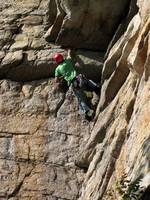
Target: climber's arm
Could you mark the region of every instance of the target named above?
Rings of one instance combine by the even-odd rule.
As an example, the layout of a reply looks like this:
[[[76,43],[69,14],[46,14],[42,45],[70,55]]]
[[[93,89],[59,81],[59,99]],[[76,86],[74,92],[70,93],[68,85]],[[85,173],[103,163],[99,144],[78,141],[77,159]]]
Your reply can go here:
[[[55,79],[55,83],[59,83],[60,82],[64,79],[63,76],[56,76]]]

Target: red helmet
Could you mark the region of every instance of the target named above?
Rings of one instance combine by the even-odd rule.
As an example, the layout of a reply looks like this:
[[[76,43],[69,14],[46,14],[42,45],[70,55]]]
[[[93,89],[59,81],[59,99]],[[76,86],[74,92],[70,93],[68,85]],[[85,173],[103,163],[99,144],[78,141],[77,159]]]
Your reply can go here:
[[[53,56],[53,60],[57,63],[61,63],[64,59],[62,54],[57,53]]]

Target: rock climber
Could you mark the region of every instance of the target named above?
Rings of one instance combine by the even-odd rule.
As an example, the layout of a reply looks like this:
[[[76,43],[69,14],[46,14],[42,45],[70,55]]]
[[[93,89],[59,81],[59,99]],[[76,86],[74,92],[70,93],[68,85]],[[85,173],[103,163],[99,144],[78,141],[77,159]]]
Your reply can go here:
[[[80,111],[85,114],[85,117],[92,118],[93,118],[94,114],[94,113],[93,109],[90,108],[86,101],[86,96],[83,89],[85,85],[86,86],[91,90],[94,91],[98,94],[98,93],[100,89],[98,85],[91,80],[89,80],[82,74],[77,74],[77,71],[76,71],[72,62],[71,55],[71,50],[69,49],[67,53],[67,57],[65,60],[63,55],[59,53],[56,53],[53,57],[53,59],[58,65],[55,70],[55,81],[56,83],[60,83],[63,80],[67,81],[67,85],[70,86],[72,86],[74,93],[78,100],[79,108]]]

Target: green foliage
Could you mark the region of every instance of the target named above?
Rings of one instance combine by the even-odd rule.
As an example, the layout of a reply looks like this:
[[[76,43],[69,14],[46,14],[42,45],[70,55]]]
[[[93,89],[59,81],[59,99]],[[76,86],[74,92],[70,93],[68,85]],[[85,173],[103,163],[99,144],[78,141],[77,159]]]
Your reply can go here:
[[[116,183],[116,188],[118,192],[122,198],[122,200],[140,200],[141,192],[142,191],[140,187],[140,183],[141,179],[140,177],[135,180],[136,181],[131,182],[131,181],[127,179],[127,175],[123,175],[121,179],[121,180]]]

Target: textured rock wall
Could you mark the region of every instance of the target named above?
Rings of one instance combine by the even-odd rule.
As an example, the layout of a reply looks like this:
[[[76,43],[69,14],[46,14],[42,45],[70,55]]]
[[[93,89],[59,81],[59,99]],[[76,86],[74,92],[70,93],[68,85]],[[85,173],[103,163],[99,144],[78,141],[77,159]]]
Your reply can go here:
[[[58,46],[46,42],[44,36],[54,13],[48,13],[52,2],[47,0],[40,1],[36,0],[30,1],[0,1],[0,8],[0,75],[1,79],[0,84],[0,119],[1,123],[0,128],[0,199],[14,199],[18,200],[23,199],[32,199],[47,200],[78,199],[84,176],[84,170],[75,166],[75,159],[80,148],[87,140],[89,136],[92,124],[90,124],[81,117],[78,113],[78,108],[76,100],[70,91],[66,92],[66,87],[59,91],[56,90],[54,82],[52,78],[56,65],[52,62],[52,55],[56,52],[60,52],[66,55],[66,51]],[[74,54],[79,65],[77,70],[86,72],[89,78],[95,77],[95,80],[99,81],[102,68],[103,54],[99,57],[99,52],[78,51]],[[42,79],[38,81],[35,79]]]
[[[37,79],[46,78],[53,75],[56,65],[52,61],[52,55],[56,52],[60,52],[66,54],[64,50],[59,47],[61,46],[56,46],[53,44],[46,42],[44,36],[48,28],[53,21],[53,12],[50,11],[55,9],[54,2],[49,0],[42,0],[20,1],[10,0],[2,1],[0,5],[0,55],[0,78],[5,78],[20,81],[29,81]],[[100,80],[100,76],[102,67],[103,58],[103,54],[99,56],[99,52],[91,52],[92,56],[90,56],[90,52],[86,52],[80,51],[79,56],[77,51],[77,60],[80,64],[80,68],[79,71],[86,71],[90,79],[94,76],[96,81]],[[88,72],[91,67],[95,70],[92,71]],[[73,39],[73,36],[68,37]],[[82,60],[85,58],[85,62]]]
[[[120,1],[114,0],[113,1],[107,0],[103,1],[99,0],[80,0],[82,1],[76,0],[67,0],[63,1],[55,0],[50,1],[55,2],[56,8],[55,19],[45,36],[48,41],[55,41],[59,44],[66,46],[70,46],[76,48],[94,49],[97,50],[105,51],[117,27],[125,16],[128,11],[129,4],[129,0]],[[51,13],[51,8],[50,11]]]
[[[18,83],[5,80],[1,80],[0,85],[0,119],[1,123],[0,128],[0,196],[1,199],[54,199],[77,199],[84,175],[83,171],[74,165],[75,156],[79,150],[80,145],[86,141],[90,133],[90,125],[79,116],[77,111],[78,109],[75,99],[70,105],[69,95],[62,92],[56,92],[52,80],[45,80],[37,82],[30,82],[23,84]]]
[[[150,117],[149,90],[150,82],[149,78],[150,72],[150,40],[149,36],[150,24],[150,1],[138,1],[134,0],[121,2],[116,0],[99,1],[49,0],[1,0],[0,11],[0,98],[0,199],[22,200],[26,199],[51,200],[81,200],[122,199],[115,185],[125,176],[132,181],[141,176],[143,184],[145,188],[150,184],[149,173],[150,160],[149,156],[150,148],[149,143]],[[78,62],[79,66],[77,70],[86,74],[89,78],[102,83],[100,100],[96,112],[95,119],[91,122],[86,121],[78,112],[77,101],[71,91],[64,87],[57,91],[52,77],[56,66],[52,61],[52,55],[56,52],[60,52],[66,55],[66,50],[62,47],[72,47],[78,49],[73,51],[74,62]],[[50,43],[54,41],[60,46]]]
[[[138,1],[139,13],[133,18],[128,27],[127,30],[117,43],[112,47],[104,64],[102,75],[102,79],[103,83],[101,93],[101,98],[98,106],[97,115],[97,120],[87,144],[80,156],[82,158],[80,161],[81,165],[89,165],[88,171],[83,185],[83,189],[81,199],[89,200],[110,199],[122,199],[120,196],[116,186],[123,176],[127,176],[129,181],[134,181],[139,178],[146,180],[141,183],[147,188],[150,183],[149,173],[150,165],[150,148],[149,144],[150,140],[150,119],[149,88],[150,84],[149,73],[149,51],[150,43],[149,37],[150,25],[149,16],[150,3],[141,1]],[[145,199],[149,198],[150,193],[148,193],[148,197]]]

